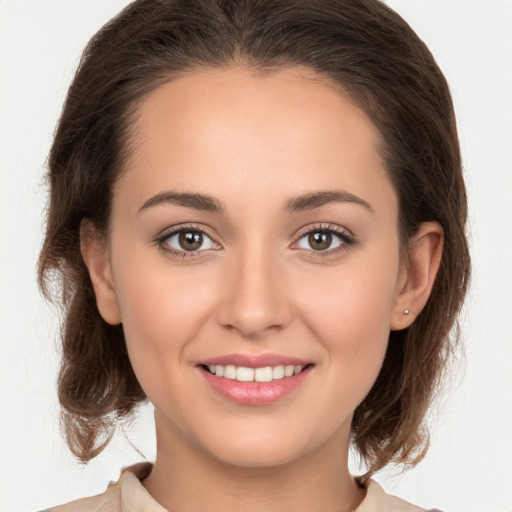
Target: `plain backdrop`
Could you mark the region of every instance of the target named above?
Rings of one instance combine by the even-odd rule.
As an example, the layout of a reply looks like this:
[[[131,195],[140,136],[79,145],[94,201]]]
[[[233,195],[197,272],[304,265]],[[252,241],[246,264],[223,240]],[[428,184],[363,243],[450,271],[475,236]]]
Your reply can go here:
[[[85,43],[103,23],[128,3],[124,0],[0,0],[0,386],[0,511],[21,512],[40,509],[104,490],[108,481],[117,479],[121,467],[155,455],[151,409],[143,406],[140,417],[126,431],[129,442],[120,434],[103,454],[84,468],[73,460],[62,441],[57,423],[58,411],[55,395],[59,323],[55,312],[44,303],[35,284],[35,265],[41,242],[46,192],[43,180],[46,158],[64,96]],[[465,362],[454,366],[451,387],[431,418],[432,442],[428,455],[418,467],[404,474],[386,470],[377,477],[387,490],[425,507],[437,507],[448,512],[512,512],[512,217],[512,0],[388,0],[388,4],[397,10],[429,45],[451,85],[457,112],[469,194],[474,277],[463,320]]]

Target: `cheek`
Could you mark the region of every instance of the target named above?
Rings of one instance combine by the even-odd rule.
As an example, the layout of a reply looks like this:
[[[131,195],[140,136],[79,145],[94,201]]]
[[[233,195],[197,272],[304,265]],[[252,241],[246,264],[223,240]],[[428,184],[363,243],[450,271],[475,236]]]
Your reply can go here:
[[[398,258],[391,257],[386,263],[380,258],[370,264],[349,265],[340,268],[334,280],[332,274],[316,275],[314,280],[306,284],[307,293],[301,293],[300,305],[302,316],[315,337],[322,345],[330,365],[336,371],[332,375],[344,393],[349,389],[353,389],[356,405],[363,399],[373,384],[380,370],[385,354],[389,337],[391,313],[394,301]]]
[[[201,328],[208,317],[213,298],[213,290],[207,275],[198,275],[197,267],[194,271],[194,278],[191,279],[192,267],[174,270],[161,256],[153,261],[140,259],[135,252],[130,257],[119,258],[117,278],[115,284],[128,351],[135,371],[140,380],[144,379],[144,372],[151,378],[157,379],[156,368],[166,366],[164,372],[183,362],[181,356],[182,351]]]

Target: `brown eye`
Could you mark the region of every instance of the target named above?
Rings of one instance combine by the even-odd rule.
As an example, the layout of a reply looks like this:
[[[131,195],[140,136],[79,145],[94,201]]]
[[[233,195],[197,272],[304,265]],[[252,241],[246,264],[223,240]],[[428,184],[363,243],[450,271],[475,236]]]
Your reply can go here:
[[[319,231],[317,232],[313,232],[308,235],[308,241],[309,245],[313,250],[322,251],[330,248],[333,241],[333,237],[332,233],[323,231]]]
[[[221,247],[213,241],[206,233],[198,229],[183,228],[175,231],[169,235],[164,235],[158,241],[158,245],[163,249],[171,252],[178,253],[182,256],[186,255],[186,253],[197,253],[211,249],[218,249]]]
[[[335,229],[325,228],[317,228],[305,233],[296,243],[296,247],[305,250],[320,253],[333,254],[343,249],[347,248],[354,243],[354,239],[350,235],[339,232]]]
[[[180,248],[186,251],[194,251],[200,249],[203,243],[203,233],[196,231],[183,231],[179,233],[178,241],[179,241]]]

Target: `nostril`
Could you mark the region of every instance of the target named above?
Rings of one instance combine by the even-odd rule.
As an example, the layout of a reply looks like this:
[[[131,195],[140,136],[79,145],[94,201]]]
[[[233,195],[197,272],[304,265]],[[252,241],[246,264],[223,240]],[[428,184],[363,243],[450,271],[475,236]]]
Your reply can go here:
[[[230,275],[223,295],[219,303],[219,308],[217,313],[218,323],[227,329],[235,329],[248,338],[257,338],[270,332],[278,330],[288,324],[291,317],[291,308],[288,303],[289,299],[283,276],[276,273],[276,269],[268,268],[263,268],[261,259],[256,260],[252,258],[250,262],[246,261],[238,271]]]

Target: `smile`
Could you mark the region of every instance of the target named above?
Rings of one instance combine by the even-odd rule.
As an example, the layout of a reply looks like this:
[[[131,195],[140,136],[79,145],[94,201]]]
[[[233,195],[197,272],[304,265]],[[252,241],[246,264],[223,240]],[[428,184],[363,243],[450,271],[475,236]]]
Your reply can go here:
[[[206,367],[211,374],[216,376],[241,382],[253,382],[266,383],[285,378],[288,378],[298,374],[306,367],[302,365],[286,365],[268,366],[256,368],[250,368],[242,366],[228,365],[209,365]]]
[[[212,359],[199,364],[198,368],[203,378],[212,390],[230,401],[241,405],[260,406],[267,405],[277,401],[301,387],[311,373],[315,365],[306,361],[288,357],[269,355],[255,357],[244,355],[231,355]]]

